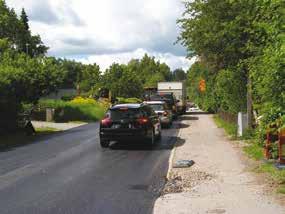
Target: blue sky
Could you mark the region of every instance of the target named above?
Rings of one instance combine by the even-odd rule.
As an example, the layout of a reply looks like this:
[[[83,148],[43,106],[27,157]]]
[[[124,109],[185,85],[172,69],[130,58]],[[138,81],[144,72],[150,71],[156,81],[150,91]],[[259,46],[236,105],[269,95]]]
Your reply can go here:
[[[15,8],[18,14],[23,6],[29,15],[32,32],[40,34],[45,44],[50,47],[49,55],[77,60],[86,63],[98,63],[103,70],[114,62],[122,63],[126,63],[132,58],[140,58],[146,53],[155,57],[159,60],[168,64],[173,69],[181,67],[187,70],[194,60],[189,60],[185,58],[186,54],[185,48],[180,45],[174,45],[179,33],[179,29],[176,24],[176,20],[180,17],[183,11],[183,3],[179,0],[6,0],[8,5]]]

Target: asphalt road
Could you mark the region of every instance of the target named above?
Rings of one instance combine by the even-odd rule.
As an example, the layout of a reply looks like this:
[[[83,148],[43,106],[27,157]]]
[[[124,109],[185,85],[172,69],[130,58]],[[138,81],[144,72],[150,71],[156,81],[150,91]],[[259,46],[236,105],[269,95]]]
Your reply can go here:
[[[171,129],[164,129],[161,142],[151,150],[147,146],[133,142],[126,144],[113,144],[110,149],[100,149],[98,135],[98,124],[90,124],[61,133],[56,134],[43,138],[32,144],[12,149],[8,151],[0,151],[0,214],[11,214],[74,214],[127,214],[152,213],[154,203],[164,182],[168,167],[168,160],[173,146],[177,139],[177,134],[180,127],[179,122]]]

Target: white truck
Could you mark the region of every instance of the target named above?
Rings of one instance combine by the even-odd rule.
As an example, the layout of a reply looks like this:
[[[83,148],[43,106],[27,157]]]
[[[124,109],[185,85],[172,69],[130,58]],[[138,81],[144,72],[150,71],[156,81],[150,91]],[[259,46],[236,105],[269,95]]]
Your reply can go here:
[[[180,82],[159,82],[158,85],[158,93],[172,93],[175,97],[178,102],[177,103],[177,111],[182,114],[186,112],[187,97],[186,86],[186,82],[184,81]]]

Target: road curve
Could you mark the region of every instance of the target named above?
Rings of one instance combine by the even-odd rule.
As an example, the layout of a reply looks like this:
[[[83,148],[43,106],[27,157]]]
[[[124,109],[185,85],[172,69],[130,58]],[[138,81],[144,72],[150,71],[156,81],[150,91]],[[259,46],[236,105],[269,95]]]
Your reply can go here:
[[[1,214],[80,214],[105,214],[152,213],[154,203],[164,182],[168,167],[168,161],[172,147],[176,141],[179,128],[179,122],[177,122],[172,129],[164,130],[161,142],[151,150],[147,146],[131,142],[127,144],[113,144],[110,149],[100,149],[98,135],[98,123],[90,124],[61,133],[56,134],[43,138],[32,144],[0,152],[0,200]]]

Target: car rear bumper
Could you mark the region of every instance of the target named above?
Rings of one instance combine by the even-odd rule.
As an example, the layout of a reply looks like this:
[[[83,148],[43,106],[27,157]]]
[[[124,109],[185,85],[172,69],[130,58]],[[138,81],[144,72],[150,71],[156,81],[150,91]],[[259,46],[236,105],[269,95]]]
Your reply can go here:
[[[112,141],[129,140],[138,139],[136,140],[141,140],[145,139],[148,135],[147,134],[147,130],[137,129],[129,130],[111,129],[101,129],[100,132],[100,138],[101,140]]]

